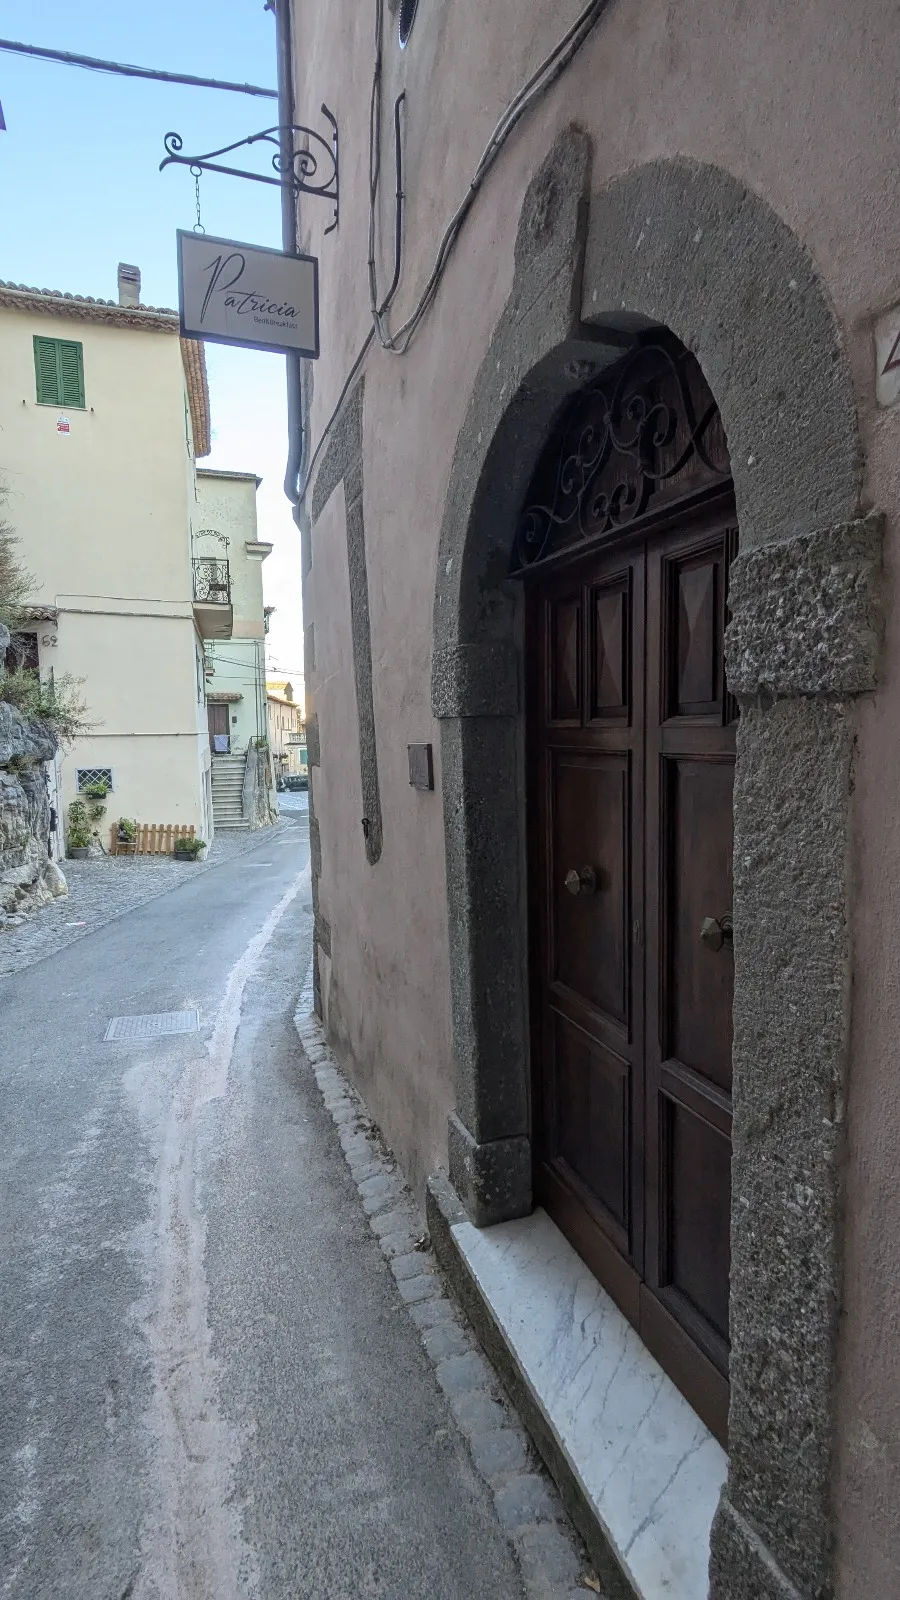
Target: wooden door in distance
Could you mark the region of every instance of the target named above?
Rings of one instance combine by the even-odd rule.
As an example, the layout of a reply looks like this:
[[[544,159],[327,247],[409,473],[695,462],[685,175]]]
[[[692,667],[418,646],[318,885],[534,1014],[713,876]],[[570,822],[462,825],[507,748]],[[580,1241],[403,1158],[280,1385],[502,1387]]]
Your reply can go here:
[[[227,703],[207,703],[207,713],[210,748],[215,753],[227,753],[230,732],[229,717],[229,707]],[[226,741],[223,747],[222,740]]]

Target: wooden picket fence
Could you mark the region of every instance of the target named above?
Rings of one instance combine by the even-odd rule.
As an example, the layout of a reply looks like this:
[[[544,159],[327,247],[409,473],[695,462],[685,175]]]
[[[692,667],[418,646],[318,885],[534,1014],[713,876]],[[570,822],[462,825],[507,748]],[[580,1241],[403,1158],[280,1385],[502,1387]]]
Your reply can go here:
[[[194,826],[166,824],[138,823],[134,850],[117,839],[117,823],[112,823],[110,831],[110,854],[134,854],[149,855],[172,854],[177,839],[196,835]]]

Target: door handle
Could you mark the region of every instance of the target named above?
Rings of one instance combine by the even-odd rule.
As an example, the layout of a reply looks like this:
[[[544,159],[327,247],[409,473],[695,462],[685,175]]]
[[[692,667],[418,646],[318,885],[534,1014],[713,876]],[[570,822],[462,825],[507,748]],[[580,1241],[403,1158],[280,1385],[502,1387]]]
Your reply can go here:
[[[594,868],[590,866],[585,866],[580,869],[570,869],[566,874],[564,882],[567,890],[573,897],[581,895],[589,895],[595,892],[597,885],[597,875]]]
[[[725,915],[718,919],[708,916],[703,919],[700,930],[700,941],[708,950],[717,951],[721,949],[724,943],[733,941],[733,925],[731,915]]]

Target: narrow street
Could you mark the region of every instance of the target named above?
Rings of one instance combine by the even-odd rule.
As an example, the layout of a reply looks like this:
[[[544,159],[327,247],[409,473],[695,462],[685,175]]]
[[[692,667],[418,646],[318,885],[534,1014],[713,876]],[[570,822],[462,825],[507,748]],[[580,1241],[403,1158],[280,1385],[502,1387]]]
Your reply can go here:
[[[3,1191],[0,1417],[0,1593],[11,1600],[302,1600],[515,1598],[523,1593],[516,1560],[365,1216],[314,1078],[304,1064],[293,1020],[312,940],[307,818],[292,805],[276,834],[0,982]],[[105,1043],[109,1019],[197,1009],[200,1032]]]

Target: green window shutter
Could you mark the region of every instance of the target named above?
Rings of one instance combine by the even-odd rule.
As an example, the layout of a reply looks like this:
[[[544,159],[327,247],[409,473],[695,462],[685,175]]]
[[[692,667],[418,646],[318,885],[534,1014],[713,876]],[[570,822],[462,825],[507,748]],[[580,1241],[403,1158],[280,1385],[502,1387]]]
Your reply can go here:
[[[57,405],[83,409],[85,405],[83,369],[83,347],[80,342],[51,339],[35,336],[33,341],[35,361],[37,399],[39,404]]]
[[[35,336],[33,340],[35,363],[37,400],[39,404],[61,404],[61,396],[58,378],[57,355],[57,340]]]
[[[83,349],[81,342],[57,341],[59,372],[59,388],[61,404],[75,408],[84,408]]]

